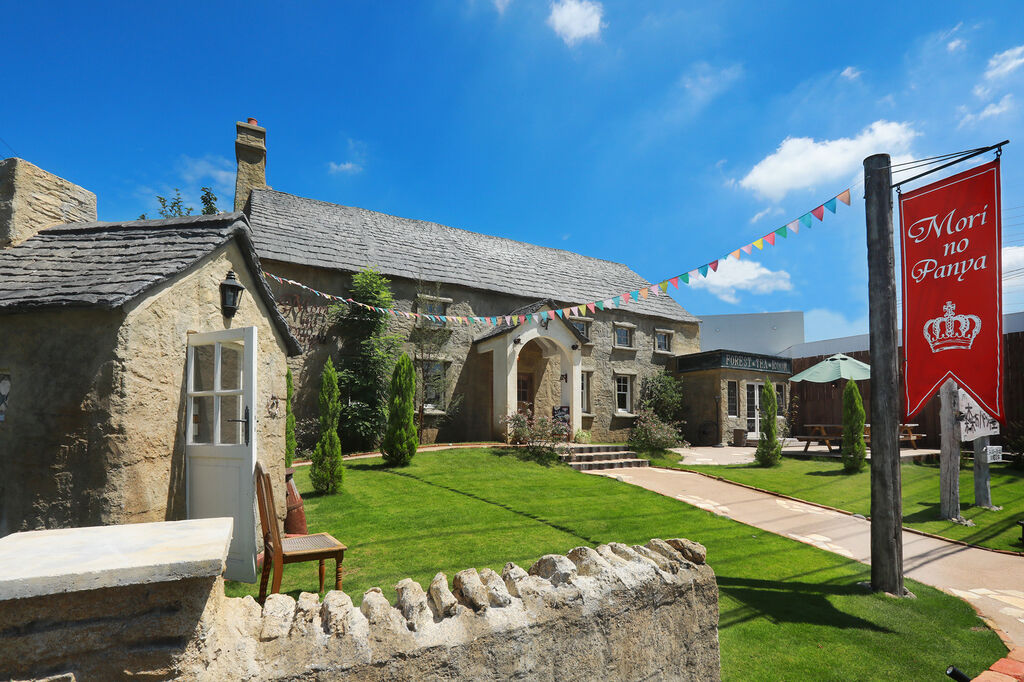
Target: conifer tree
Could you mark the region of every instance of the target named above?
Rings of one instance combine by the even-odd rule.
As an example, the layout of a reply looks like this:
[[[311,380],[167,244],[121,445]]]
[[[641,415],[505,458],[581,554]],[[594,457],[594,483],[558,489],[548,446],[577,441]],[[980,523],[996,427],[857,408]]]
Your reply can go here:
[[[323,369],[319,399],[320,436],[313,453],[310,474],[311,483],[317,492],[331,494],[338,492],[343,480],[343,474],[341,446],[338,434],[338,421],[341,408],[337,374],[332,361],[329,357]]]
[[[293,393],[293,378],[291,369],[289,367],[286,374],[286,420],[285,443],[285,459],[286,467],[290,467],[293,461],[297,445],[295,431],[295,418],[292,405]]]
[[[859,389],[854,380],[848,380],[843,392],[843,431],[841,451],[843,465],[845,473],[857,473],[863,469],[866,455],[866,447],[864,441],[865,413]]]
[[[387,466],[403,466],[409,464],[418,447],[417,431],[414,421],[416,384],[413,364],[408,355],[403,353],[400,357],[393,371],[388,406],[388,422],[382,446],[384,461]]]
[[[777,436],[777,399],[774,385],[766,378],[761,395],[760,414],[761,430],[757,447],[755,453],[755,459],[762,466],[775,466],[781,462],[781,445]]]

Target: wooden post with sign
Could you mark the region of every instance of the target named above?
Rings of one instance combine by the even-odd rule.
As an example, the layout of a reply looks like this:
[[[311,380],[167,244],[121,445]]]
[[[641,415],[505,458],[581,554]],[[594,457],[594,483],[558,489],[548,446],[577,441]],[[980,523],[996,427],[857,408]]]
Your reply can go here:
[[[989,436],[978,437],[973,441],[974,461],[973,469],[975,506],[989,508],[993,507],[990,486],[990,472],[987,448],[990,440]]]
[[[941,432],[940,453],[940,518],[950,520],[958,520],[960,516],[959,490],[960,446],[960,430],[957,422],[958,404],[958,395],[957,384],[951,379],[946,379],[940,390],[940,428]]]
[[[888,154],[877,154],[864,159],[866,225],[867,229],[869,311],[871,362],[871,583],[872,590],[903,596],[903,561],[901,479],[898,436],[900,405],[898,389],[898,361],[891,180],[890,158]]]

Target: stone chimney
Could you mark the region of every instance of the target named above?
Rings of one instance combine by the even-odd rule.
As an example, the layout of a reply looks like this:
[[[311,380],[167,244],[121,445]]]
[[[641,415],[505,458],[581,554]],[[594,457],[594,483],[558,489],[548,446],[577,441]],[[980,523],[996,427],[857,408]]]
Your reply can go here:
[[[266,134],[265,128],[258,126],[256,118],[249,118],[246,123],[236,122],[237,135],[235,144],[237,165],[234,205],[234,211],[242,211],[253,189],[268,187],[266,183],[266,148],[265,144]]]
[[[97,220],[97,199],[94,193],[48,172],[22,159],[14,157],[0,160],[0,249],[20,244],[42,230],[53,225],[76,222],[89,222]]]

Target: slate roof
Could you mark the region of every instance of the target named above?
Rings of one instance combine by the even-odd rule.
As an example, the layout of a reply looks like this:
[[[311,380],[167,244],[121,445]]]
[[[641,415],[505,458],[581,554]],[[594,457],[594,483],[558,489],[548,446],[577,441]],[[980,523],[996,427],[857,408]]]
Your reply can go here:
[[[543,310],[557,308],[556,304],[550,298],[532,303],[507,313],[509,315],[527,315]],[[507,325],[501,322],[474,339],[474,343],[479,343],[519,328],[517,325]],[[554,317],[567,327],[582,344],[590,343],[590,339],[578,330],[576,326],[555,315]]]
[[[239,213],[225,213],[212,216],[190,216],[160,220],[78,223],[49,227],[19,245],[0,250],[0,314],[57,308],[95,307],[113,309],[129,302],[144,292],[184,271],[230,240],[236,239],[254,278],[260,284],[254,294],[262,297],[271,313],[272,321],[284,337],[290,354],[295,355],[301,351],[279,312],[256,255],[245,215]]]
[[[262,258],[352,272],[371,266],[387,275],[451,284],[537,299],[555,299],[559,307],[601,300],[652,284],[626,266],[570,252],[358,208],[342,206],[267,189],[255,189],[251,194],[247,209],[256,247]],[[698,321],[669,296],[651,296],[643,302],[627,304],[629,312],[680,321]],[[478,311],[483,315],[510,311]]]

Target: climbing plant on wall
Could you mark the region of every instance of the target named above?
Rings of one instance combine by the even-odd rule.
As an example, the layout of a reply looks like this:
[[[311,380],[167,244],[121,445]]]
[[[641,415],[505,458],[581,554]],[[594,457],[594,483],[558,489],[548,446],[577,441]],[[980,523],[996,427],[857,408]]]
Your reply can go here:
[[[343,450],[347,452],[375,450],[383,436],[387,418],[387,396],[390,377],[402,338],[388,332],[388,318],[358,306],[335,305],[330,309],[329,314],[337,329],[342,342],[339,364],[338,379],[342,405],[338,428]],[[389,280],[378,271],[368,268],[353,275],[351,293],[353,298],[381,307],[392,307],[394,303]]]

